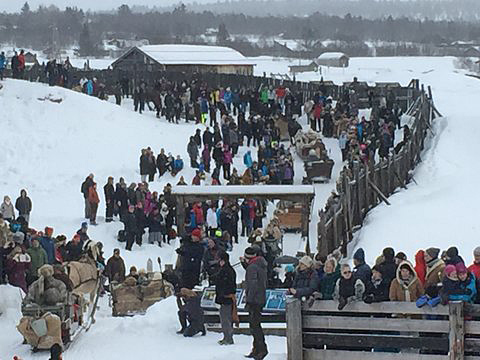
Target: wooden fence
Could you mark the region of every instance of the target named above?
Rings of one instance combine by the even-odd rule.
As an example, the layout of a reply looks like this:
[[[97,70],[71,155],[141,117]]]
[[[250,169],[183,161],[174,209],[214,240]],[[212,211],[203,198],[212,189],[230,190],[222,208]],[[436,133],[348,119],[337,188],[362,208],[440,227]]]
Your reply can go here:
[[[420,155],[424,147],[424,142],[433,120],[437,114],[441,116],[435,108],[432,100],[430,88],[427,95],[422,86],[422,91],[412,92],[413,97],[408,101],[409,107],[406,114],[414,117],[410,138],[404,145],[398,154],[392,155],[376,164],[372,161],[368,164],[353,161],[353,166],[345,166],[337,181],[337,194],[332,195],[327,201],[327,207],[319,212],[318,235],[317,251],[321,254],[326,256],[336,249],[341,249],[342,253],[346,256],[348,243],[352,240],[353,234],[362,224],[368,212],[382,201],[390,205],[387,198],[399,188],[406,188],[407,183],[411,180],[410,172],[420,160]]]
[[[413,302],[389,302],[370,304],[359,302],[349,304],[341,311],[337,310],[338,302],[330,301],[301,302],[297,299],[288,298],[286,308],[288,360],[461,360],[466,359],[471,360],[480,359],[480,305],[465,305],[461,302],[452,302],[447,306],[440,305],[434,308],[427,306],[418,309]]]

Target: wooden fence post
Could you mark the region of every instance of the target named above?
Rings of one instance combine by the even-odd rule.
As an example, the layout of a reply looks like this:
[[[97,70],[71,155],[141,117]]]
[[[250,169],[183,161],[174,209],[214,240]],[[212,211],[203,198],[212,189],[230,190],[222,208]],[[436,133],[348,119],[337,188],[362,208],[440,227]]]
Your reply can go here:
[[[464,309],[463,302],[459,301],[454,302],[449,302],[449,321],[450,325],[449,336],[449,360],[464,360],[464,342],[465,334],[464,313]]]
[[[303,350],[302,327],[301,300],[294,298],[287,298],[286,303],[286,323],[287,327],[286,331],[287,341],[287,360],[303,360]]]

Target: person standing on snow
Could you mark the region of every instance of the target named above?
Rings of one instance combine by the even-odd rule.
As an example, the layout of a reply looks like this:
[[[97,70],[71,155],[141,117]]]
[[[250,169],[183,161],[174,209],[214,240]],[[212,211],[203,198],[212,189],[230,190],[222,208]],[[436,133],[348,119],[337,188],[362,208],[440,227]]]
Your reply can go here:
[[[15,205],[15,207],[19,213],[19,217],[23,217],[28,224],[29,221],[30,213],[32,209],[32,204],[31,200],[27,195],[26,189],[22,189],[20,193],[20,197],[17,198]]]
[[[96,220],[96,216],[99,202],[100,202],[98,194],[96,189],[97,187],[96,183],[92,183],[94,184],[89,188],[89,192],[88,199],[90,206],[90,224],[93,225],[97,225]]]
[[[261,360],[267,356],[268,352],[262,327],[261,326],[261,314],[266,302],[267,272],[267,262],[260,254],[261,250],[254,246],[247,248],[243,257],[240,257],[241,264],[246,270],[245,280],[246,302],[246,308],[249,313],[249,323],[250,331],[253,337],[253,348],[250,354],[245,357]]]
[[[190,159],[190,166],[193,168],[197,168],[199,167],[197,161],[198,155],[199,153],[198,146],[193,136],[191,136],[189,142],[187,146],[187,151],[189,155]]]
[[[107,223],[113,221],[113,216],[115,200],[115,191],[113,183],[114,183],[114,179],[113,177],[109,177],[107,181],[107,183],[104,187],[104,191],[106,206],[106,216],[105,218]]]
[[[89,190],[89,189],[93,184],[94,175],[93,174],[89,174],[89,175],[83,183],[82,182],[81,189],[81,193],[83,194],[85,203],[85,219],[90,219],[90,204],[88,200]]]
[[[6,60],[5,53],[2,51],[0,54],[0,80],[3,80],[4,78],[4,72],[6,65]]]
[[[9,222],[10,223],[15,220],[15,211],[10,199],[9,196],[5,196],[3,202],[0,206],[0,214],[2,215],[3,219]]]
[[[223,339],[218,342],[221,345],[231,345],[234,343],[233,338],[233,319],[232,317],[234,309],[234,305],[236,290],[236,273],[232,266],[230,265],[228,252],[220,252],[219,256],[219,264],[220,268],[218,272],[213,276],[216,287],[216,295],[215,302],[220,305],[220,312],[219,310],[222,330],[224,336]]]

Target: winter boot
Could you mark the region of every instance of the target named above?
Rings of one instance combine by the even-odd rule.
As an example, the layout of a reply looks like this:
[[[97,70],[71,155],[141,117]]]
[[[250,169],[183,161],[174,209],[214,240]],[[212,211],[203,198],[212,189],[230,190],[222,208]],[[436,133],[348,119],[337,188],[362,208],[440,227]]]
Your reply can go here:
[[[424,307],[422,306],[426,305],[429,300],[427,296],[425,295],[424,295],[420,297],[416,300],[416,306],[419,308]]]
[[[436,307],[441,301],[441,297],[439,296],[433,298],[428,301],[428,305],[432,307]]]

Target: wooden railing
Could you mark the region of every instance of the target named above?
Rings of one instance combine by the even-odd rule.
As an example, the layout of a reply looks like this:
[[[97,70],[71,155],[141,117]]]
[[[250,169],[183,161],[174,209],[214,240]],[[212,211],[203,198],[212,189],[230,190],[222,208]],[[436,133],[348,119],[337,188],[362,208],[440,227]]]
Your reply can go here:
[[[326,208],[319,211],[318,236],[317,249],[319,253],[326,256],[336,249],[341,249],[342,253],[346,255],[348,243],[353,239],[353,234],[362,224],[368,212],[383,201],[389,205],[388,197],[400,188],[405,188],[412,179],[410,172],[418,163],[429,130],[433,132],[431,126],[432,122],[436,115],[440,116],[433,103],[430,88],[428,88],[428,94],[423,90],[412,93],[414,97],[410,99],[407,114],[415,119],[410,127],[411,135],[399,152],[375,164],[372,160],[369,164],[356,161],[350,166],[345,166],[337,181],[337,194],[333,195],[328,199]]]
[[[341,312],[337,308],[339,303],[332,301],[319,301],[303,303],[297,299],[287,299],[286,319],[287,323],[287,360],[447,360],[480,359],[480,305],[465,305],[461,302],[452,302],[447,306],[440,305],[434,308],[427,306],[418,309],[413,302],[389,302],[370,304],[359,302],[348,304]]]

